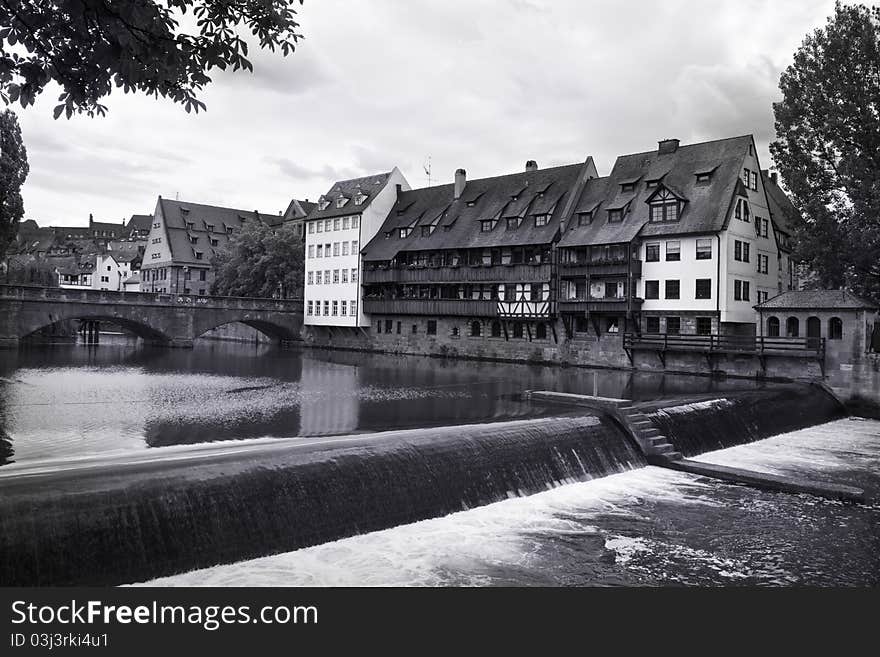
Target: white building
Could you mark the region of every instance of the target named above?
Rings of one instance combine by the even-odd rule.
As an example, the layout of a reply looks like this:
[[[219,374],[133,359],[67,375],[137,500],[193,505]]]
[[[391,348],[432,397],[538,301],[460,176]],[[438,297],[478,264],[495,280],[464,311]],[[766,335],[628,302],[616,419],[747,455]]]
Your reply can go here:
[[[127,250],[122,250],[97,254],[95,270],[92,276],[92,288],[97,290],[120,291],[126,291],[124,283],[139,271],[140,256],[136,250]]]
[[[391,172],[367,177],[338,182],[324,195],[306,220],[305,283],[305,325],[315,327],[343,327],[354,328],[370,326],[362,310],[360,277],[361,267],[361,249],[378,231],[396,201],[399,192],[410,190],[409,184],[396,166]]]

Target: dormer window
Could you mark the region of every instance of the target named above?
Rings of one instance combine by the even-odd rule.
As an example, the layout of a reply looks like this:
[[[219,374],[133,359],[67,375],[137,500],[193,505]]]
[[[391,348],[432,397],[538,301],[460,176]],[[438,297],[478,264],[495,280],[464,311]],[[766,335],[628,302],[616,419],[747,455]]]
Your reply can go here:
[[[421,236],[424,237],[428,237],[434,232],[435,226],[431,225],[426,225],[421,227]]]
[[[403,228],[399,228],[399,237],[400,239],[404,239],[408,237],[410,233],[411,229],[412,228],[406,227],[401,227]]]
[[[535,215],[535,226],[538,227],[546,226],[549,222],[550,216],[549,214],[544,213]]]
[[[623,209],[608,209],[608,223],[618,223],[622,221],[623,217]]]
[[[234,228],[230,226],[226,226],[226,232],[231,235],[234,231]]]
[[[659,186],[660,182],[660,179],[653,179],[651,180],[647,180],[646,183],[646,188],[649,189],[653,189]]]
[[[390,239],[392,235],[392,231],[387,231],[384,233],[385,239]]]
[[[193,244],[197,244],[198,242],[198,237],[194,236],[190,235],[192,236],[189,236],[190,242]]]
[[[214,232],[215,225],[213,224],[208,224],[206,223],[205,225],[208,232]]]
[[[365,200],[366,200],[367,196],[361,193],[360,193],[355,196],[355,205],[362,205]]]
[[[620,185],[622,193],[629,193],[634,191],[635,187],[635,182],[627,182]]]
[[[319,210],[323,211],[327,209],[330,205],[330,201],[326,199],[322,198],[323,199],[319,200],[318,207],[319,205]]]
[[[340,196],[336,201],[336,207],[337,209],[341,208],[345,206],[349,199],[345,198],[344,196]]]
[[[481,223],[481,232],[489,232],[493,229],[494,225],[494,221],[490,219],[491,220],[481,220],[480,225]]]
[[[467,201],[466,206],[469,207],[474,207],[476,203],[475,201]]]
[[[593,212],[578,212],[578,226],[589,226],[592,222],[593,216]]]
[[[679,199],[666,189],[662,189],[653,196],[649,204],[650,208],[650,222],[654,223],[679,221],[680,207],[681,203]]]
[[[520,223],[519,217],[508,217],[506,220],[506,226],[507,230],[515,230],[519,227]]]
[[[190,221],[186,222],[186,226],[187,230],[193,230],[195,225],[194,222],[188,222]]]

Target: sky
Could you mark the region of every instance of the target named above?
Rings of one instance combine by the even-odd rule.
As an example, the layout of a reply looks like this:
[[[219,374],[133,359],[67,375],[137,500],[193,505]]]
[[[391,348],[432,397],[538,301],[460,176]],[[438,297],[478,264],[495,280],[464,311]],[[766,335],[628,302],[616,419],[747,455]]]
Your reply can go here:
[[[400,168],[413,188],[427,186],[424,164],[430,156],[433,184],[450,183],[457,168],[465,168],[472,179],[520,171],[531,158],[542,168],[594,158],[600,175],[608,175],[617,155],[653,150],[661,138],[679,138],[683,144],[754,133],[763,169],[772,166],[767,144],[774,138],[772,103],[779,99],[778,79],[807,33],[824,25],[833,10],[834,0],[306,0],[299,13],[303,39],[290,57],[251,49],[255,72],[218,72],[200,97],[209,109],[196,115],[169,101],[115,92],[102,102],[110,108],[107,117],[51,118],[59,90],[50,86],[34,106],[18,112],[31,168],[23,193],[27,217],[43,225],[86,225],[90,214],[97,220],[119,222],[135,214],[152,214],[158,196],[277,214],[294,198],[315,200],[338,180]]]

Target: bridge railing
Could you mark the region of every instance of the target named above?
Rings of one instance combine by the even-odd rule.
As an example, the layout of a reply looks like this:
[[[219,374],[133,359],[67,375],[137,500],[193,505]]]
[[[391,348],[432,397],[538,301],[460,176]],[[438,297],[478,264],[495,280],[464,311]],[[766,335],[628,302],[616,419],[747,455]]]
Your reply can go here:
[[[302,310],[302,299],[282,299],[239,297],[199,296],[201,295],[113,291],[86,289],[53,288],[25,285],[10,285],[0,284],[0,298],[16,300],[119,304],[216,308],[227,308],[262,310],[271,309],[285,311]]]

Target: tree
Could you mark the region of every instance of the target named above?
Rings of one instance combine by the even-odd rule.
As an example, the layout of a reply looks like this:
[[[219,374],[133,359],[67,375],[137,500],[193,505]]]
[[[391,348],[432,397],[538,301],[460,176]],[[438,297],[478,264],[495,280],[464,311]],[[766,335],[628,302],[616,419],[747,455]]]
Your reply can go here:
[[[24,206],[21,194],[21,188],[29,172],[26,149],[22,141],[20,128],[15,114],[8,109],[0,114],[0,255],[5,254],[11,242],[15,239],[19,222],[24,214]]]
[[[285,224],[276,231],[260,221],[249,221],[229,242],[225,248],[217,252],[212,261],[215,272],[215,280],[211,288],[211,295],[272,298],[302,298],[303,289],[304,249],[301,238],[297,236],[291,224]]]
[[[54,111],[56,120],[64,112],[69,119],[74,113],[104,114],[107,108],[98,101],[110,93],[114,85],[126,93],[139,91],[157,97],[161,95],[185,106],[187,112],[206,108],[195,94],[212,81],[208,74],[213,68],[252,71],[247,44],[235,31],[242,24],[258,41],[260,47],[274,51],[279,48],[285,56],[294,51],[298,38],[295,5],[303,0],[65,0],[0,0],[0,94],[5,102],[18,102],[24,107],[31,105],[51,80],[57,82],[64,90]],[[190,34],[181,27],[181,23],[194,24]]]
[[[779,81],[783,99],[773,105],[777,138],[770,146],[772,155],[795,205],[805,219],[795,232],[795,255],[816,271],[821,285],[831,287],[849,286],[857,293],[876,299],[880,298],[880,8],[861,5],[844,5],[838,2],[826,26],[807,36]]]

